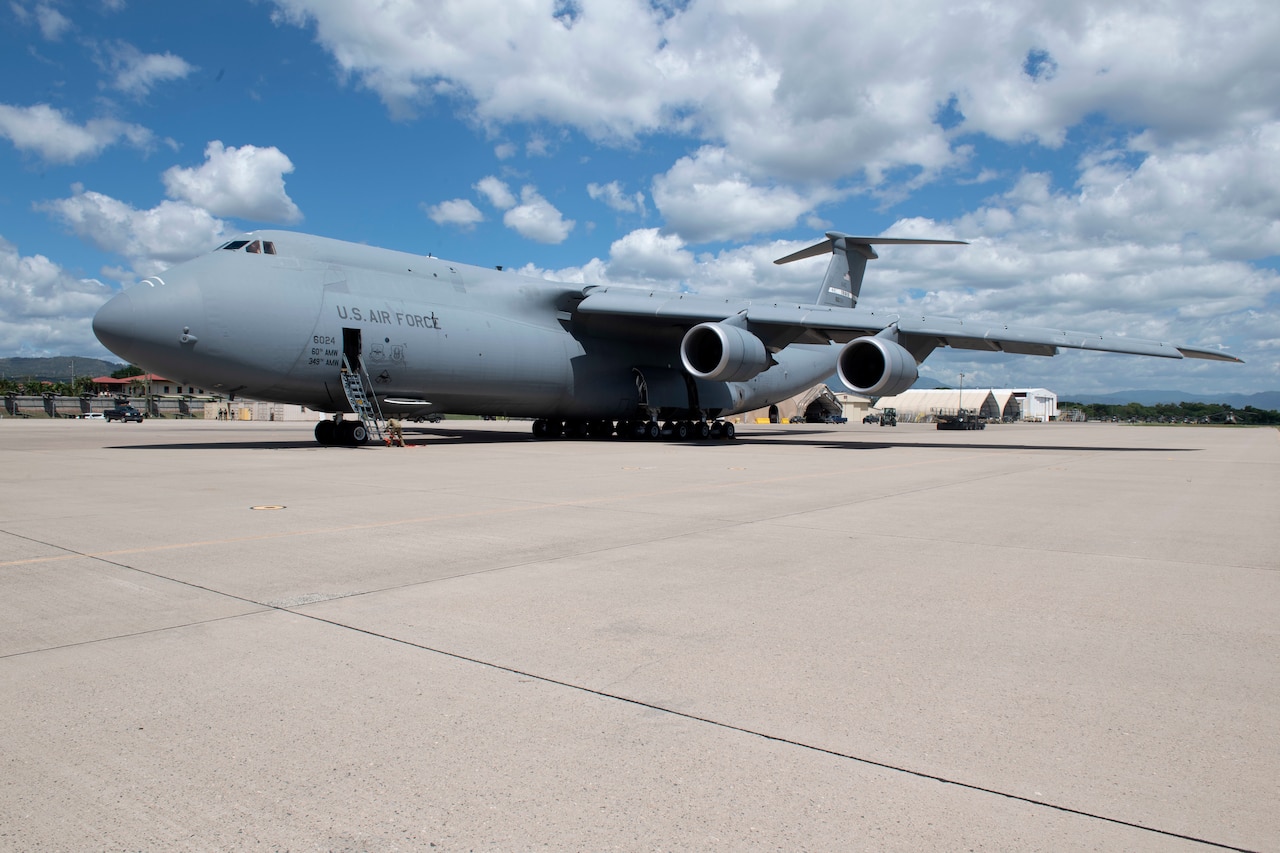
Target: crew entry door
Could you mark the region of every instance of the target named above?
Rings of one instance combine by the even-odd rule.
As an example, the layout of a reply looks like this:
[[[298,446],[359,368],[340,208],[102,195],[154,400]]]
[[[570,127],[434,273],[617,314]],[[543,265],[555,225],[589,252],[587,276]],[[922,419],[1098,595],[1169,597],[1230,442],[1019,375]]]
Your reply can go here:
[[[343,353],[346,360],[354,372],[360,372],[362,368],[361,356],[362,352],[361,329],[343,328]]]

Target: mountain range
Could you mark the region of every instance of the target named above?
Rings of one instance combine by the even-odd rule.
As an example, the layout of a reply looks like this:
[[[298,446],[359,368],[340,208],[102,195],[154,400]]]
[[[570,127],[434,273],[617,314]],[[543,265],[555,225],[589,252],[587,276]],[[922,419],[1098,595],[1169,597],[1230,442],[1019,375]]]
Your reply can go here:
[[[0,358],[0,377],[13,380],[35,379],[39,381],[60,382],[70,382],[75,377],[94,377],[105,376],[126,365],[93,358],[74,356],[59,356],[57,357],[27,358],[20,357],[8,358]]]
[[[1103,394],[1077,394],[1065,393],[1059,394],[1059,400],[1083,403],[1117,404],[1136,403],[1149,406],[1165,403],[1193,402],[1198,403],[1220,403],[1239,409],[1248,406],[1263,410],[1280,410],[1280,391],[1261,392],[1252,394],[1222,393],[1205,395],[1179,391],[1157,390],[1132,390]]]

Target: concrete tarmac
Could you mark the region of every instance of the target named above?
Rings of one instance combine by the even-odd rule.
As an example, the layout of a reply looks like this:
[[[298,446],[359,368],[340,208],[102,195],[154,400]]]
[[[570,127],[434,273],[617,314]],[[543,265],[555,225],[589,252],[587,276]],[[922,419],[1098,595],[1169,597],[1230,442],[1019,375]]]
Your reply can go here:
[[[409,449],[318,447],[307,423],[26,421],[0,420],[0,850],[1280,850],[1280,432],[1271,429],[1032,424],[943,433],[925,425],[744,426],[736,443],[534,442],[525,423],[451,422],[408,429]]]

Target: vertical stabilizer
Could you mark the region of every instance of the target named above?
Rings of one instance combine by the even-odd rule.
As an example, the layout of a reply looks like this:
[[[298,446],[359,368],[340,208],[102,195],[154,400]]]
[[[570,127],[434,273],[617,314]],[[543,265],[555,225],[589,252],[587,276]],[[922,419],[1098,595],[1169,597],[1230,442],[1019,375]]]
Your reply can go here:
[[[962,245],[964,241],[886,237],[855,237],[839,232],[826,232],[827,239],[774,261],[775,264],[784,264],[829,253],[833,255],[815,301],[818,305],[849,308],[855,307],[859,297],[867,261],[879,257],[873,249],[873,245]]]
[[[819,305],[849,308],[855,307],[859,296],[867,261],[878,257],[870,245],[851,242],[845,235],[830,231],[828,235],[832,243],[832,256],[815,302]]]

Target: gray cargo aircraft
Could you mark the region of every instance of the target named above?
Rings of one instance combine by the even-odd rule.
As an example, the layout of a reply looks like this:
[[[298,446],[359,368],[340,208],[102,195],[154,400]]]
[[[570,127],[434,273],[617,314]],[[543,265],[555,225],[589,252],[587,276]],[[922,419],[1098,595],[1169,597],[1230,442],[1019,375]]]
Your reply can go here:
[[[874,246],[958,242],[828,234],[822,242],[775,261],[781,264],[828,253],[833,256],[813,303],[726,299],[679,293],[553,282],[426,257],[297,233],[257,230],[114,296],[97,312],[92,325],[99,340],[119,357],[168,378],[228,395],[299,404],[334,415],[316,425],[316,439],[323,444],[362,445],[384,417],[422,418],[445,413],[532,418],[537,437],[733,438],[734,427],[723,418],[785,400],[835,374],[851,391],[871,397],[897,395],[916,382],[918,365],[938,346],[1052,356],[1062,347],[1164,357],[1240,361],[1220,351],[1122,337],[857,310],[866,262],[877,257]]]

